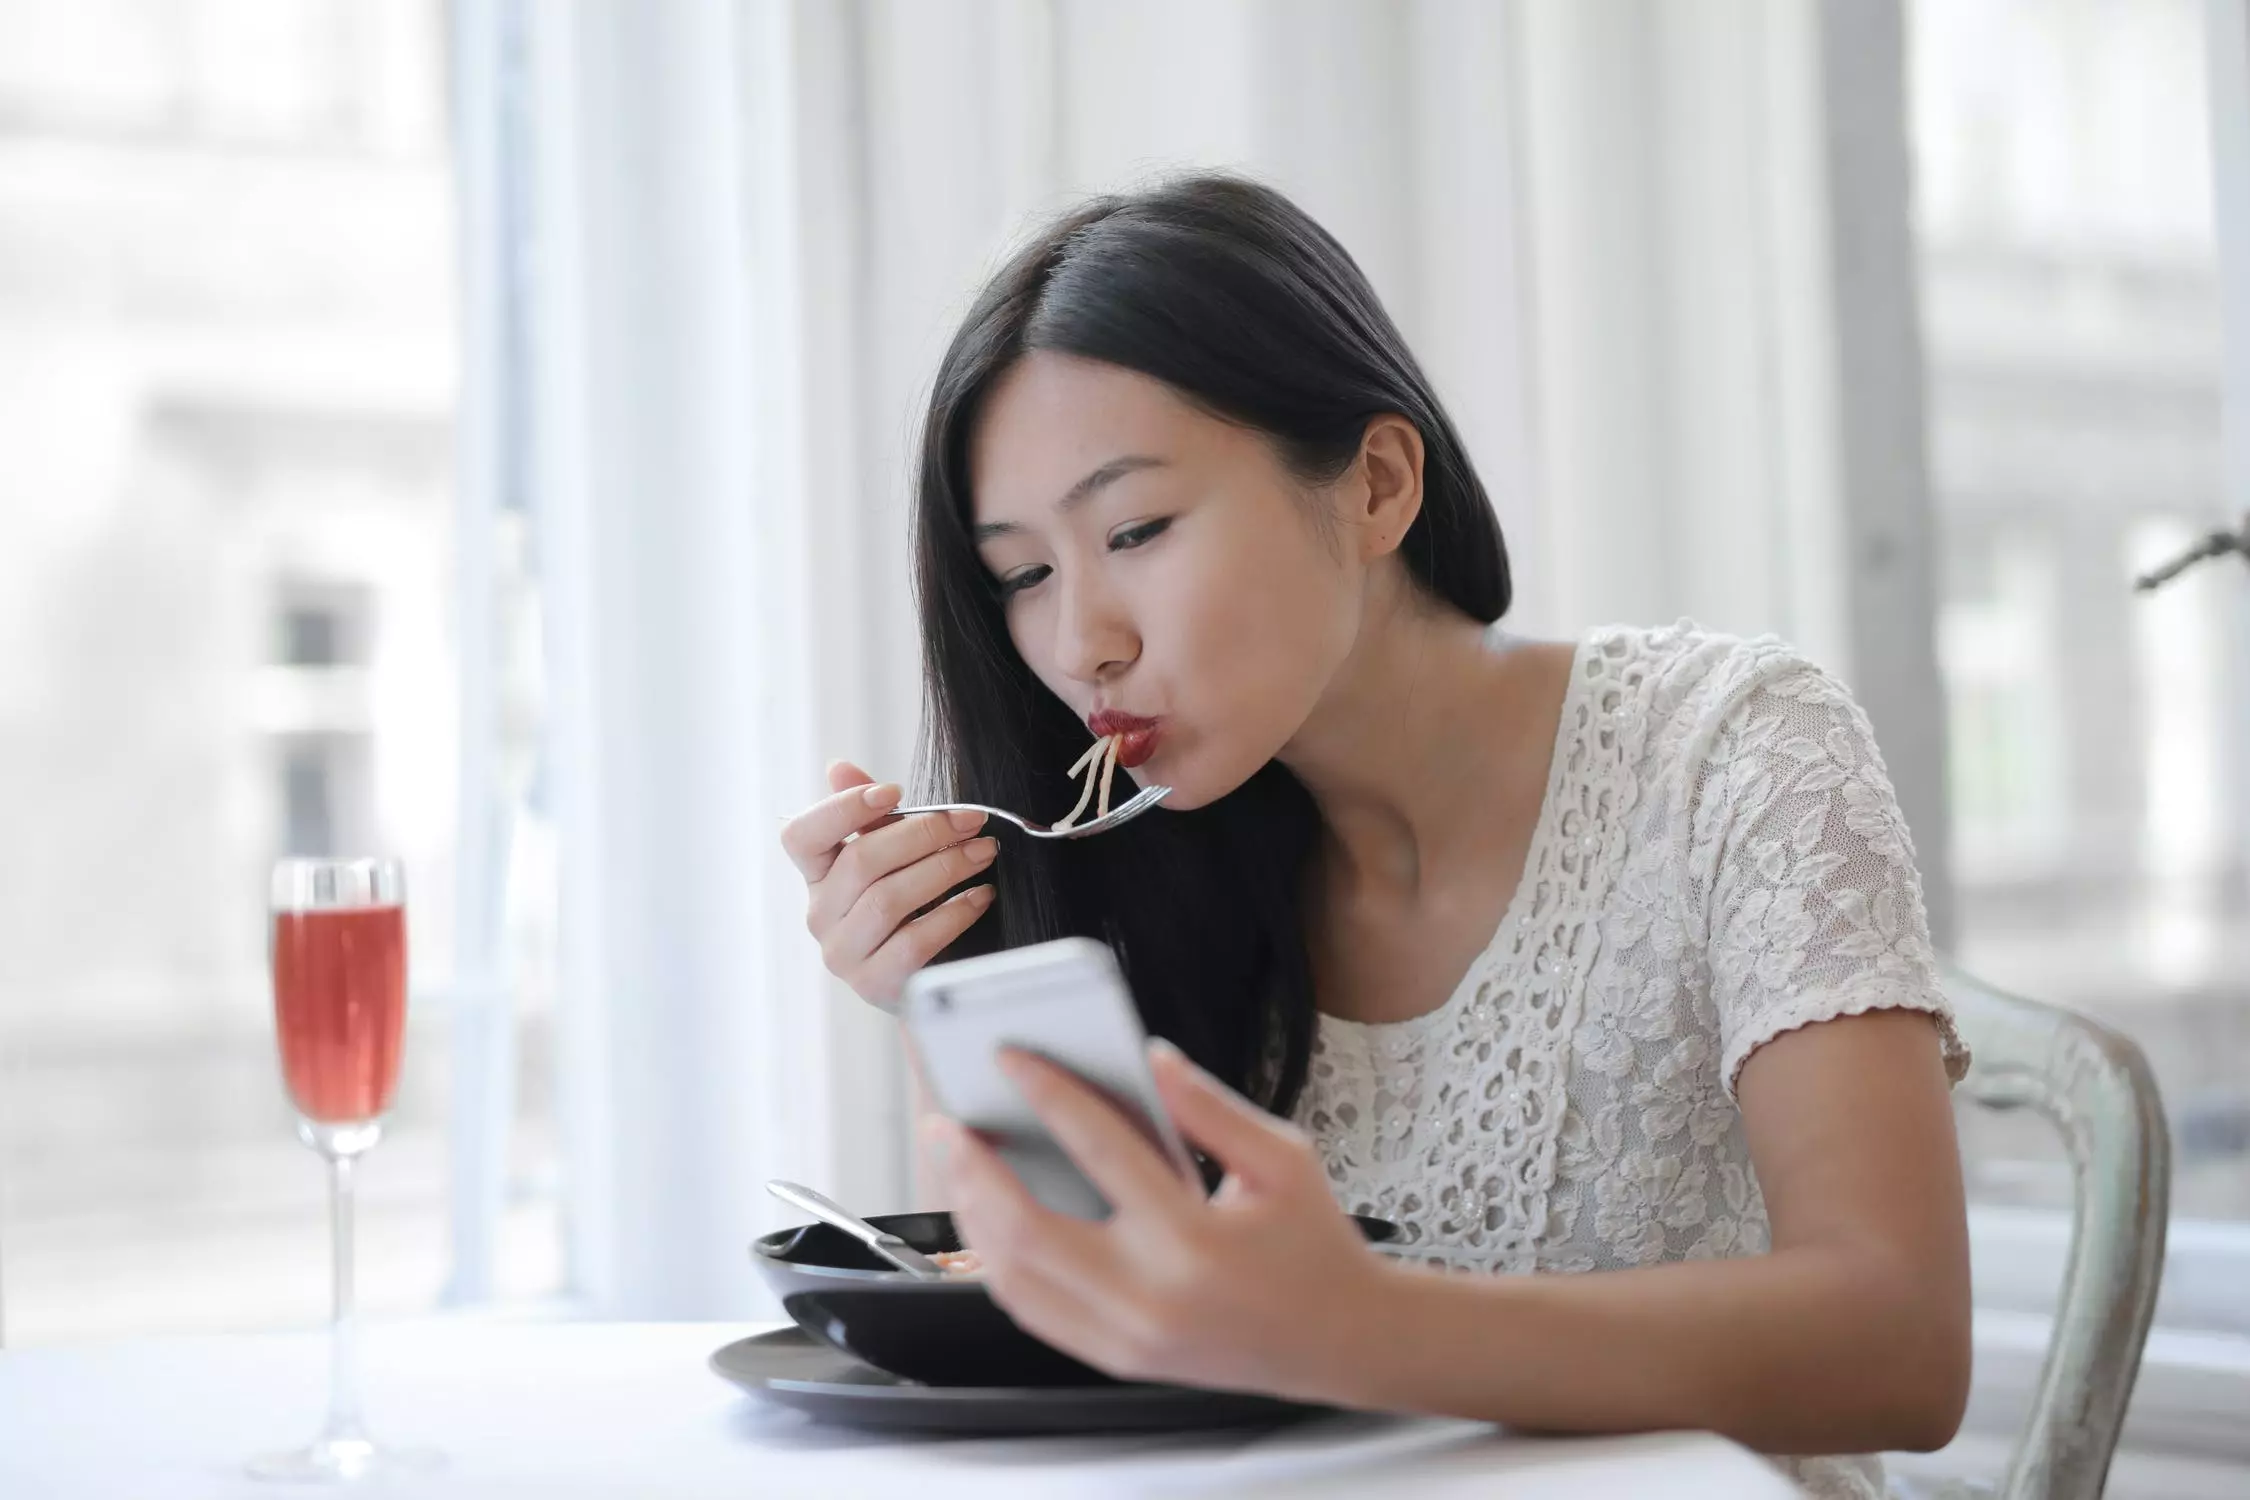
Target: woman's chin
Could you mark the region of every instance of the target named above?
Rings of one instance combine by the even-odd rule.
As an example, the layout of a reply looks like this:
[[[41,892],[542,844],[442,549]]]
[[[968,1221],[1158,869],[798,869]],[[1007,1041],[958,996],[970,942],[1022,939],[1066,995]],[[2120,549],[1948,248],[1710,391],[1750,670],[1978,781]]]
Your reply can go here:
[[[1156,811],[1177,813],[1197,810],[1218,799],[1207,795],[1199,796],[1189,789],[1175,786]],[[1156,785],[1166,785],[1161,782],[1151,782]]]
[[[1170,792],[1156,810],[1174,812],[1187,811],[1207,805],[1213,798],[1205,788],[1198,787],[1191,782],[1184,783],[1165,773],[1164,756],[1160,755],[1129,771],[1136,792],[1156,786],[1170,787]]]
[[[1221,800],[1244,783],[1248,778],[1225,781],[1198,774],[1195,768],[1178,764],[1170,754],[1161,753],[1131,772],[1137,787],[1165,786],[1171,788],[1170,793],[1159,806],[1158,811],[1177,813],[1201,809]]]

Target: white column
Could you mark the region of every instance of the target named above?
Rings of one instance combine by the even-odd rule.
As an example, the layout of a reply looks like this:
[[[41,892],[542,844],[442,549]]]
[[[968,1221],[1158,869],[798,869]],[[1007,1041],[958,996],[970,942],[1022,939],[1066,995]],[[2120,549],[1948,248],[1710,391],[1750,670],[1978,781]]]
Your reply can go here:
[[[2219,524],[2240,523],[2250,514],[2250,0],[2205,0],[2205,34],[2210,73],[2214,183],[2224,335],[2223,422],[2225,507]],[[2231,615],[2237,640],[2250,643],[2250,588],[2239,588]],[[2250,774],[2250,722],[2237,722],[2224,742],[2239,748],[2238,776]],[[2236,841],[2250,847],[2250,790],[2236,796]],[[2236,660],[2250,664],[2250,648],[2236,651]],[[2250,690],[2240,700],[2250,704]]]
[[[1825,307],[1831,324],[1829,403],[1837,500],[1815,522],[1832,558],[1841,565],[1849,681],[1873,722],[1917,848],[1933,936],[1944,949],[1955,933],[1946,778],[1947,709],[1935,643],[1940,601],[1938,519],[1931,501],[1916,249],[1912,223],[1912,168],[1906,121],[1905,22],[1901,0],[1822,0],[1817,39],[1826,182]]]
[[[2206,0],[2204,11],[2212,136],[2213,190],[2219,254],[2225,366],[2224,439],[2225,478],[2233,512],[2250,506],[2250,415],[2243,406],[2250,398],[2250,0]]]
[[[498,534],[523,458],[510,427],[512,370],[508,353],[518,310],[506,295],[518,230],[506,191],[521,122],[509,116],[507,47],[522,26],[522,7],[503,0],[464,0],[451,11],[456,109],[456,172],[461,223],[462,390],[456,481],[455,634],[459,679],[456,896],[453,975],[441,993],[449,1014],[451,1114],[448,1124],[452,1263],[445,1301],[476,1304],[491,1298],[514,1112],[517,1035],[503,920],[512,811],[502,763],[503,626]]]

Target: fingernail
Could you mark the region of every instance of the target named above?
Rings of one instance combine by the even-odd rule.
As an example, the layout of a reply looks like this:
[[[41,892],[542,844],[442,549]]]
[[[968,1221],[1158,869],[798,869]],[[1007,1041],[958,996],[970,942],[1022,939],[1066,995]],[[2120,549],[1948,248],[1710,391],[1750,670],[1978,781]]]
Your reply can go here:
[[[973,841],[967,845],[966,853],[972,864],[980,866],[989,862],[997,853],[997,839],[982,838]]]
[[[1148,1052],[1152,1058],[1160,1057],[1171,1062],[1180,1062],[1185,1060],[1184,1055],[1178,1046],[1165,1037],[1151,1037],[1148,1043]]]
[[[989,885],[982,885],[971,888],[966,897],[972,904],[981,907],[989,906],[995,898],[995,888]]]
[[[879,808],[895,804],[902,796],[902,789],[895,784],[884,783],[868,787],[863,794],[863,803],[872,808]]]
[[[985,815],[979,812],[964,810],[957,810],[948,814],[948,820],[953,828],[964,833],[974,831],[984,823]]]

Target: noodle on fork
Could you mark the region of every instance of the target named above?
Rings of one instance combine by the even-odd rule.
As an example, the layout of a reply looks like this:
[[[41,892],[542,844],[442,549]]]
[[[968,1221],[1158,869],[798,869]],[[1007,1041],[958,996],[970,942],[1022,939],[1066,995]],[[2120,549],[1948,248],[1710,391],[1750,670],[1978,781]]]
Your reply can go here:
[[[1106,754],[1102,757],[1096,819],[1109,815],[1112,780],[1118,762],[1123,735],[1109,737]]]
[[[1069,814],[1052,826],[1057,831],[1064,831],[1074,827],[1090,801],[1099,793],[1096,818],[1107,816],[1113,775],[1123,735],[1110,735],[1097,740],[1065,774],[1075,778],[1083,772],[1085,780],[1079,799]]]

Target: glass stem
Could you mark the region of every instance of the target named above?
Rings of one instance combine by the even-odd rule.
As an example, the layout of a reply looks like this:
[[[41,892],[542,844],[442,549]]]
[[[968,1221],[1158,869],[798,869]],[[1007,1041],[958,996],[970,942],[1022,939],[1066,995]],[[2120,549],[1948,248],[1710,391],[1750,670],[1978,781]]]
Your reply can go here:
[[[330,1154],[333,1257],[333,1307],[331,1329],[331,1378],[326,1437],[353,1439],[362,1437],[354,1281],[353,1190],[354,1158],[343,1154]]]

